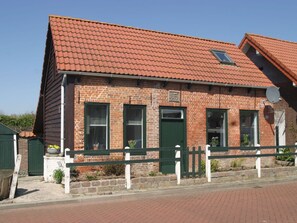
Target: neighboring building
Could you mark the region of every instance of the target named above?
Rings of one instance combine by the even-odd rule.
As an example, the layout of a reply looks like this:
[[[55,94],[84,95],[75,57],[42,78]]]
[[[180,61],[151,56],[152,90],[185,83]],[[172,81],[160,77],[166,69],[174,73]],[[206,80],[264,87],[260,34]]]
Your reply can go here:
[[[248,59],[235,44],[205,39],[104,23],[50,15],[37,115],[33,133],[43,136],[45,144],[58,144],[63,149],[68,147],[72,150],[85,150],[99,149],[104,150],[124,148],[131,139],[138,148],[165,147],[178,145],[185,146],[204,146],[208,143],[223,146],[255,145],[259,143],[263,145],[274,145],[274,125],[269,122],[264,114],[266,99],[265,94],[266,88],[274,84]],[[161,172],[171,172],[173,167],[160,166]],[[162,153],[163,157],[173,155],[169,153]]]
[[[275,114],[274,118],[275,126],[276,144],[285,145],[291,145],[295,143],[297,139],[297,113],[296,115],[297,107],[297,90],[296,86],[297,82],[297,58],[296,54],[297,48],[297,43],[254,34],[246,34],[241,42],[239,47],[272,82],[275,86],[279,87],[280,93],[282,100],[274,105]]]

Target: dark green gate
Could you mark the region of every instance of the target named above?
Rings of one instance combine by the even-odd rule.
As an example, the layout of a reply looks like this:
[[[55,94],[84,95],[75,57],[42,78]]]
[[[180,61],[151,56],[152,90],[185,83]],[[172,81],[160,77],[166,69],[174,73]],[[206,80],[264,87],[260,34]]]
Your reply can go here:
[[[179,144],[183,149],[186,144],[186,124],[185,109],[183,108],[161,107],[160,112],[160,147],[165,148],[174,147]],[[165,173],[175,173],[175,161],[172,162],[160,163],[160,172]],[[160,152],[160,158],[175,158],[175,151],[171,149]]]
[[[0,135],[0,169],[14,169],[14,146],[13,135]]]
[[[43,161],[44,151],[44,147],[42,139],[38,138],[34,138],[29,140],[28,141],[28,175],[32,176],[36,176],[43,175]]]
[[[17,148],[15,148],[14,143],[14,137],[17,141],[17,137],[18,133],[1,123],[0,124],[0,169],[14,169],[14,164],[15,166],[14,159],[15,159],[14,155],[15,151],[17,154]]]

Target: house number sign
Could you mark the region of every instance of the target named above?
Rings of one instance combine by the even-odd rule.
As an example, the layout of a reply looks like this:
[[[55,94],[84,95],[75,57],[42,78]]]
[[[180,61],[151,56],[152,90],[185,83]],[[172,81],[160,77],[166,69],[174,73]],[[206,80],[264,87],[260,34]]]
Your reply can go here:
[[[171,102],[180,102],[180,91],[174,91],[170,90],[168,93],[168,101]]]

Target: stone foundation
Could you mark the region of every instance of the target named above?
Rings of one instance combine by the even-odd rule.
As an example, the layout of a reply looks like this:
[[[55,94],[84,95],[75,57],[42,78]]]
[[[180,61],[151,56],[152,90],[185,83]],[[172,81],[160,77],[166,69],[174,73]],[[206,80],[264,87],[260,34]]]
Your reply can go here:
[[[213,183],[222,183],[241,182],[255,180],[267,180],[288,179],[297,178],[297,167],[280,167],[276,168],[262,168],[262,173],[261,171],[262,178],[258,178],[256,169],[244,170],[232,171],[218,172],[212,173],[212,183],[208,183],[211,185]],[[125,185],[125,178],[120,178],[116,179],[104,179],[92,181],[71,182],[70,189],[71,196],[94,195],[100,195],[111,194],[115,192],[122,191],[127,191]],[[137,177],[132,179],[132,186],[131,190],[141,190],[163,188],[174,187],[178,186],[175,175],[163,175],[165,176],[143,177]],[[206,184],[207,182],[206,177],[200,178],[185,178],[181,179],[181,186],[185,186]]]
[[[110,194],[116,191],[121,191],[126,190],[125,183],[125,178],[120,178],[118,179],[106,179],[91,181],[71,182],[70,187],[70,193],[75,196],[84,195],[99,195]],[[176,177],[175,175],[165,175],[167,176],[144,177],[138,177],[132,179],[132,190],[140,190],[156,188],[164,188],[178,185],[177,184]]]

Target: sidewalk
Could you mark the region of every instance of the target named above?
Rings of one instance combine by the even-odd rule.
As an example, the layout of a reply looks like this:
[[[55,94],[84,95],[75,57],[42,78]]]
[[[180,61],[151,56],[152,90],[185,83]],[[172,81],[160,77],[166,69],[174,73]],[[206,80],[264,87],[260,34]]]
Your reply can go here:
[[[10,206],[16,204],[21,204],[30,203],[34,204],[48,202],[53,201],[66,200],[71,198],[71,195],[67,194],[64,193],[64,189],[62,185],[61,184],[49,183],[44,182],[42,177],[38,176],[39,177],[32,177],[20,177],[19,176],[17,189],[15,197],[12,201],[10,200],[6,200],[0,201],[0,208],[5,205],[6,206]]]

